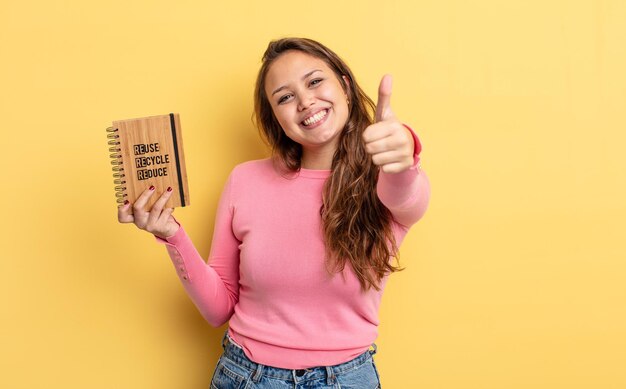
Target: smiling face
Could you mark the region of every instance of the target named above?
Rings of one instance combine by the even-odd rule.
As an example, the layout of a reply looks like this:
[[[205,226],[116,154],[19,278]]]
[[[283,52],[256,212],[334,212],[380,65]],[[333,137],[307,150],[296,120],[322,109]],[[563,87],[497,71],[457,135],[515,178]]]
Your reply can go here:
[[[332,155],[336,147],[338,138],[347,121],[349,113],[346,93],[332,69],[322,60],[318,58],[297,50],[290,50],[278,57],[270,67],[265,80],[265,91],[275,116],[287,136],[303,146],[303,160],[310,155]],[[348,82],[347,78],[343,75],[344,81]]]

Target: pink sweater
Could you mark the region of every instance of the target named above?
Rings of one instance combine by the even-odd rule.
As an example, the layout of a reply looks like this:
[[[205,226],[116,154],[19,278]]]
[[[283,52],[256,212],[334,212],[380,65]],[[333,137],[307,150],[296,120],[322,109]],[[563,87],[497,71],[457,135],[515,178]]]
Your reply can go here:
[[[372,289],[363,293],[348,261],[344,271],[345,279],[339,274],[329,277],[324,267],[324,248],[319,210],[322,204],[322,187],[331,171],[302,169],[293,179],[282,178],[274,169],[270,159],[250,161],[237,165],[229,175],[219,201],[208,265],[202,258],[182,226],[173,236],[163,239],[155,236],[157,241],[164,244],[186,291],[202,315],[212,326],[218,327],[229,321],[229,334],[251,360],[261,364],[288,369],[298,369],[339,364],[350,360],[367,350],[377,337],[379,306],[388,275],[382,280],[380,293]],[[419,165],[420,141],[411,129],[415,144],[414,165],[406,171],[397,174],[380,172],[377,187],[378,197],[394,216],[393,230],[399,246],[411,226],[419,220],[426,210],[430,196],[429,180]]]

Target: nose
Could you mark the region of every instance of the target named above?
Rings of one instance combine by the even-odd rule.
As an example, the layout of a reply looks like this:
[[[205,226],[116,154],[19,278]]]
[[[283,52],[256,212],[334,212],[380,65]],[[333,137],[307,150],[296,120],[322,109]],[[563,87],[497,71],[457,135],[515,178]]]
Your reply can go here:
[[[299,97],[298,100],[298,107],[300,111],[303,111],[310,107],[310,106],[314,104],[315,100],[313,94],[309,92],[302,92]]]

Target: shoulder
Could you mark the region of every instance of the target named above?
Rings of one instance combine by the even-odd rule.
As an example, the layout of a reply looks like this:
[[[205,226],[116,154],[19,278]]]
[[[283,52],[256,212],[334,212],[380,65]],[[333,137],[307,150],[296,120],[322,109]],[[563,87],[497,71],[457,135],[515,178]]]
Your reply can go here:
[[[241,200],[243,198],[256,198],[276,186],[276,178],[278,177],[274,169],[272,158],[266,158],[264,159],[250,160],[235,165],[229,175],[226,183],[226,187],[230,197],[235,201]]]
[[[247,161],[238,164],[233,168],[231,172],[231,176],[243,177],[244,178],[253,177],[257,177],[258,175],[271,174],[274,172],[273,164],[271,158],[260,159]]]
[[[249,160],[235,165],[230,174],[228,180],[233,185],[237,184],[246,186],[251,185],[257,185],[273,181],[277,175],[271,158],[263,158],[265,159]]]

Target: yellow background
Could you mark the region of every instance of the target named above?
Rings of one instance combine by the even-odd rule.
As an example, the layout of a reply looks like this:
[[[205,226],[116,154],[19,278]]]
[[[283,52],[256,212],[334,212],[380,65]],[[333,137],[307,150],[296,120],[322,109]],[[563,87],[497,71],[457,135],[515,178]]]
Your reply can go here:
[[[328,45],[345,59],[373,99],[383,73],[394,75],[392,109],[419,132],[424,148],[421,161],[432,183],[432,200],[427,214],[410,232],[402,247],[402,263],[408,270],[392,275],[383,298],[377,360],[384,388],[466,389],[505,388],[626,388],[626,160],[624,156],[626,91],[626,2],[620,0],[574,1],[326,1],[304,2],[270,1],[122,1],[92,2],[5,1],[0,4],[0,110],[3,172],[0,289],[0,388],[208,388],[226,326],[215,329],[206,324],[184,292],[164,247],[146,232],[117,222],[105,129],[115,119],[181,112],[192,207],[175,210],[203,257],[208,256],[217,200],[228,173],[238,163],[268,155],[251,122],[253,83],[268,41],[283,36],[307,36]]]

